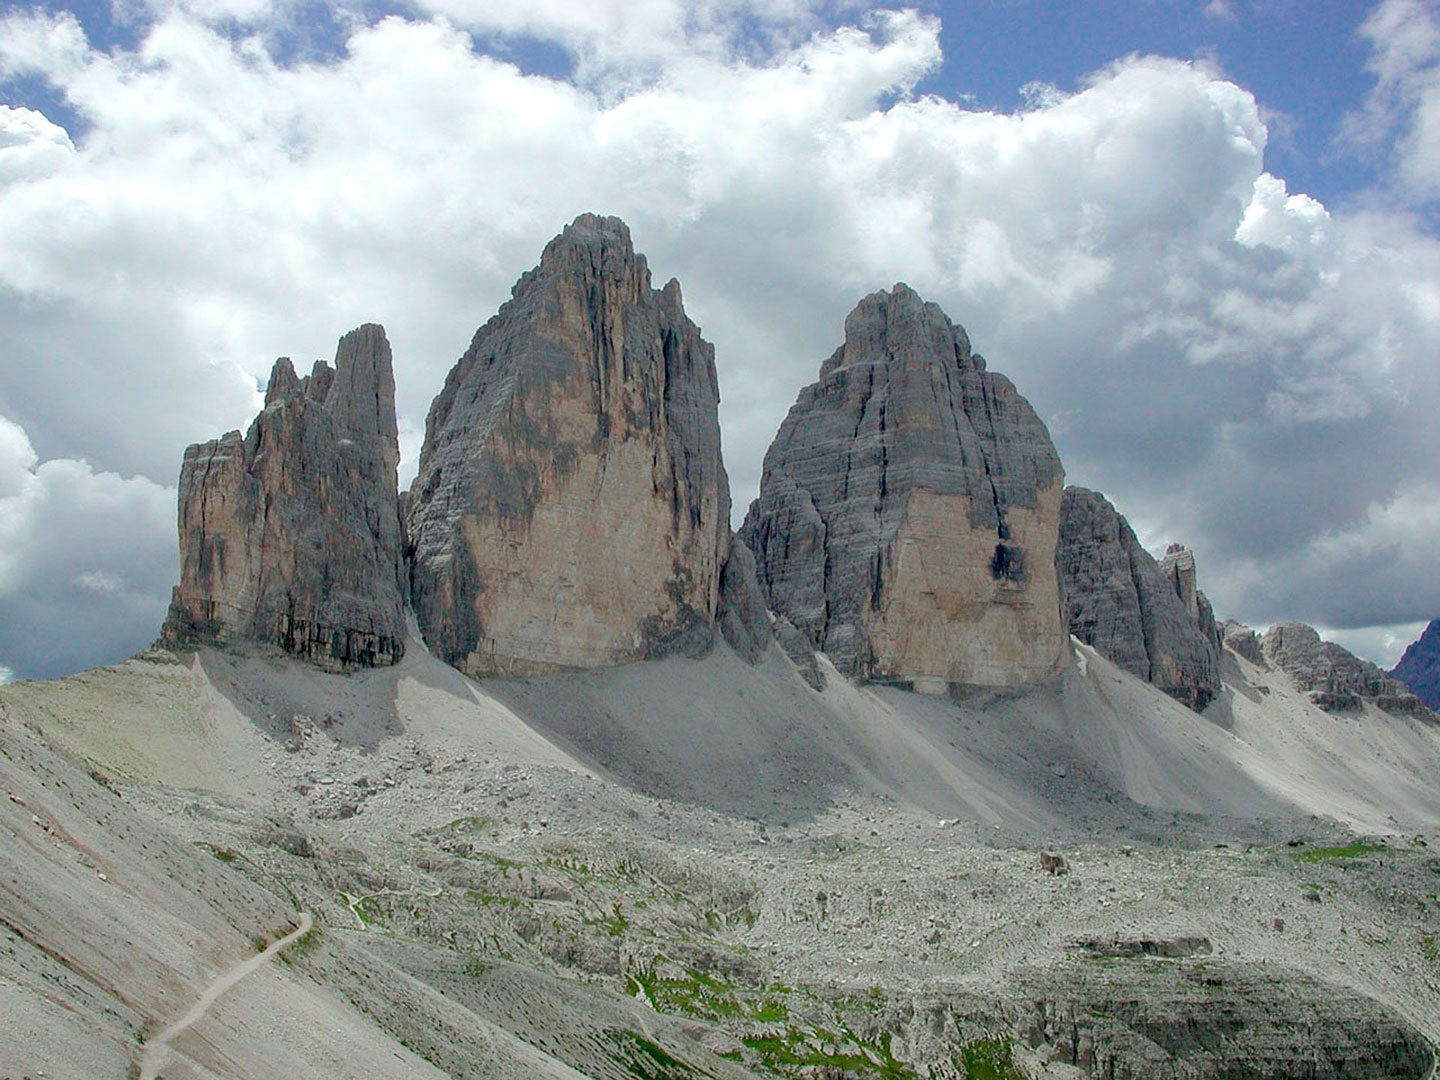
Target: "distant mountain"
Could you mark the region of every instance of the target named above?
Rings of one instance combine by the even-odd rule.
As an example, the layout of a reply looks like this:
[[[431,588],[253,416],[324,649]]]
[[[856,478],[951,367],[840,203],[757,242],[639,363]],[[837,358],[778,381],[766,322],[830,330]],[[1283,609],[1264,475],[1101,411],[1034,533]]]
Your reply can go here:
[[[1409,646],[1399,662],[1390,673],[1392,677],[1404,683],[1431,709],[1440,708],[1440,618],[1430,622],[1420,638]]]

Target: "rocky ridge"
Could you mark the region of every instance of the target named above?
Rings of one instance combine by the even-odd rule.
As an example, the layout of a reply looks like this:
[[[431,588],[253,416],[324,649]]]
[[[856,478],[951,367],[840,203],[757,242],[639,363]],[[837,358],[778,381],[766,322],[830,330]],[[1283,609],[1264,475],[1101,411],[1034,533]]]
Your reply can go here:
[[[1391,677],[1405,684],[1430,709],[1440,709],[1440,619],[1430,622],[1419,639],[1408,646],[1400,661],[1390,673]]]
[[[478,331],[431,408],[408,513],[413,603],[422,633],[434,652],[470,675],[541,673],[707,650],[718,619],[747,652],[768,635],[768,625],[744,599],[746,554],[731,555],[729,487],[721,459],[714,352],[685,314],[677,281],[657,291],[623,221],[586,214],[546,246],[539,265],[519,279],[510,301]],[[729,564],[727,594],[741,606],[721,616],[722,579]]]
[[[274,645],[328,669],[346,670],[394,663],[403,654],[405,590],[396,470],[399,458],[391,351],[382,327],[369,323],[340,338],[333,367],[319,360],[309,375],[299,379],[288,357],[275,361],[263,408],[243,437],[239,431],[187,448],[179,479],[179,531],[181,574],[161,636],[162,643],[180,646],[258,642]]]
[[[821,366],[818,382],[802,390],[766,455],[759,497],[751,506],[740,535],[755,553],[759,578],[771,609],[798,630],[845,675],[936,693],[1019,685],[1046,678],[1063,669],[1069,649],[1059,611],[1054,559],[1064,473],[1044,424],[1006,378],[988,371],[961,328],[904,284],[865,297],[846,319],[844,344]]]
[[[1336,643],[1322,640],[1314,628],[1299,623],[1282,623],[1271,627],[1261,638],[1261,647],[1268,663],[1288,673],[1300,689],[1308,692],[1313,703],[1330,712],[1354,710],[1369,702],[1389,713],[1428,715],[1428,711],[1420,699],[1402,683],[1392,678],[1376,665],[1357,657]]]
[[[1102,494],[1072,485],[1064,490],[1056,562],[1062,605],[1069,633],[1093,647],[1115,663],[1200,712],[1220,691],[1220,639],[1209,602],[1196,587],[1195,561],[1188,549],[1173,544],[1159,563],[1140,544],[1128,522]]]

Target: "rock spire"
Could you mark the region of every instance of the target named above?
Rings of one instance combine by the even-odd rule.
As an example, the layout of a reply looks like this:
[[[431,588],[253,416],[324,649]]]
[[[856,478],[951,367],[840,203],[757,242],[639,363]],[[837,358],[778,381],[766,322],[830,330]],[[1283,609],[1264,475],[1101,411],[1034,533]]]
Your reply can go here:
[[[408,533],[412,554],[412,599],[422,633],[435,653],[471,675],[540,673],[708,650],[718,621],[749,655],[770,637],[762,609],[757,624],[747,561],[730,559],[730,493],[721,458],[714,351],[686,315],[677,281],[655,290],[645,258],[635,253],[627,227],[617,218],[584,214],[547,245],[538,265],[519,279],[508,302],[477,332],[430,409],[418,474],[409,494]],[[722,617],[722,585],[737,609]]]
[[[160,640],[169,645],[270,643],[333,671],[388,664],[403,655],[405,583],[396,473],[399,458],[391,351],[382,327],[370,323],[347,334],[339,340],[334,367],[318,360],[310,374],[300,379],[287,357],[274,364],[263,408],[243,437],[238,430],[186,449],[179,482],[179,528],[181,575]]]
[[[801,632],[845,674],[940,693],[974,687],[1009,687],[1048,677],[1061,669],[1069,652],[1059,609],[1054,559],[1063,479],[1061,464],[1044,425],[1007,379],[989,371],[961,328],[904,284],[865,297],[845,320],[845,342],[821,367],[818,382],[802,390],[766,455],[759,497],[751,506],[740,535],[756,554],[759,578],[771,608]]]

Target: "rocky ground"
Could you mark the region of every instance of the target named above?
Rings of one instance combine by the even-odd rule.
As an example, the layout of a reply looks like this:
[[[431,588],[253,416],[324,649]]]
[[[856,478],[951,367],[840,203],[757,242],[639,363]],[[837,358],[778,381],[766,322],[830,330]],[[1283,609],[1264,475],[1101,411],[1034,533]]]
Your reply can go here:
[[[198,894],[215,928],[186,931],[206,960],[187,960],[183,943],[137,957],[134,970],[176,970],[167,992],[110,986],[130,1014],[115,1030],[137,1047],[224,958],[245,954],[246,934],[279,936],[287,912],[312,911],[319,926],[260,984],[243,988],[178,1040],[171,1076],[268,1075],[235,1047],[301,1058],[316,1024],[286,1024],[266,1010],[321,1016],[333,1046],[331,1075],[686,1077],[1426,1076],[1440,1025],[1440,806],[1418,803],[1397,771],[1393,802],[1333,785],[1331,814],[1276,768],[1280,752],[1304,761],[1322,735],[1338,748],[1383,720],[1366,713],[1287,733],[1288,711],[1310,708],[1281,676],[1233,667],[1229,707],[1205,719],[1085,653],[1075,686],[956,705],[832,683],[807,720],[799,681],[742,685],[724,656],[566,679],[476,686],[418,656],[402,672],[330,677],[284,661],[206,654],[190,665],[162,655],[58,683],[5,688],[7,781],[13,796],[40,761],[84,791],[67,813],[134,823],[109,858],[111,881],[141,872]],[[37,953],[12,952],[6,980],[15,1000],[45,1000],[39,956],[65,969],[56,979],[124,983],[22,902],[39,871],[19,847],[4,902],[12,942],[45,939]],[[791,741],[778,764],[751,759],[754,801],[745,813],[722,745],[752,736],[705,673],[751,704],[780,695]],[[575,711],[606,732],[628,715],[659,748],[630,775],[600,761]],[[1155,705],[1154,721],[1123,701],[1130,739],[1117,750],[1090,716],[1090,741],[1063,741],[1063,718],[1124,693]],[[54,1040],[7,1046],[0,1075],[122,1075],[113,1064],[66,1070]],[[708,727],[683,774],[662,713],[676,699]],[[1215,803],[1208,814],[1186,804],[1190,755],[1208,766]],[[145,904],[129,903],[91,936],[131,938]],[[948,802],[896,744],[907,742],[953,790]],[[90,777],[45,749],[36,731],[89,759]],[[13,801],[16,837],[63,817],[56,809],[24,818]],[[644,781],[643,768],[691,779],[686,793]],[[1384,747],[1348,764],[1362,779],[1389,761]],[[1436,737],[1414,726],[1403,753],[1413,756]],[[809,735],[829,737],[831,757],[804,754]],[[1268,743],[1250,729],[1252,705],[1269,718]]]

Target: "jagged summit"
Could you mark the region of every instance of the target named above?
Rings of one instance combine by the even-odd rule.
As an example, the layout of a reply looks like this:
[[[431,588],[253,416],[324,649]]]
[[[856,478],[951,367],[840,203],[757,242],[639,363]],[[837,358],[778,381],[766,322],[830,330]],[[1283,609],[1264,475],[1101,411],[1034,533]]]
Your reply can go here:
[[[620,219],[584,213],[546,246],[539,264],[520,278],[509,301],[476,334],[432,406],[409,507],[413,602],[422,633],[435,653],[470,674],[531,673],[606,665],[678,652],[702,653],[711,643],[719,612],[722,573],[730,551],[730,491],[720,454],[717,381],[712,347],[684,312],[679,284],[652,289],[649,268]],[[768,641],[764,624],[749,629]]]
[[[845,674],[937,692],[975,686],[1013,686],[1046,677],[1063,668],[1067,645],[1059,614],[1054,555],[1064,471],[1043,424],[1007,379],[987,371],[962,328],[904,284],[865,296],[845,320],[845,343],[822,364],[818,381],[802,391],[767,453],[759,498],[751,506],[741,533],[756,555],[759,577],[772,609],[793,624]]]
[[[1337,643],[1323,640],[1315,629],[1305,624],[1292,622],[1273,625],[1260,639],[1266,661],[1291,675],[1301,690],[1308,692],[1313,703],[1329,711],[1355,710],[1369,702],[1388,712],[1403,714],[1427,714],[1424,704],[1404,684],[1392,678],[1376,665],[1357,657]]]
[[[1432,710],[1440,709],[1440,619],[1429,623],[1419,639],[1409,645],[1400,661],[1390,673],[1392,677],[1405,684]]]
[[[382,326],[367,324],[340,338],[333,367],[318,360],[310,375],[300,379],[288,357],[275,361],[262,410],[243,437],[239,431],[187,448],[179,481],[181,575],[160,640],[168,644],[258,642],[276,645],[324,667],[340,670],[393,663],[404,651],[404,580],[396,472],[399,458],[391,351]]]
[[[1141,546],[1126,518],[1100,493],[1074,486],[1065,488],[1056,561],[1068,632],[1132,673],[1148,681],[1199,712],[1220,692],[1220,639],[1209,603],[1196,586],[1195,558],[1189,550],[1173,543],[1159,563]]]

